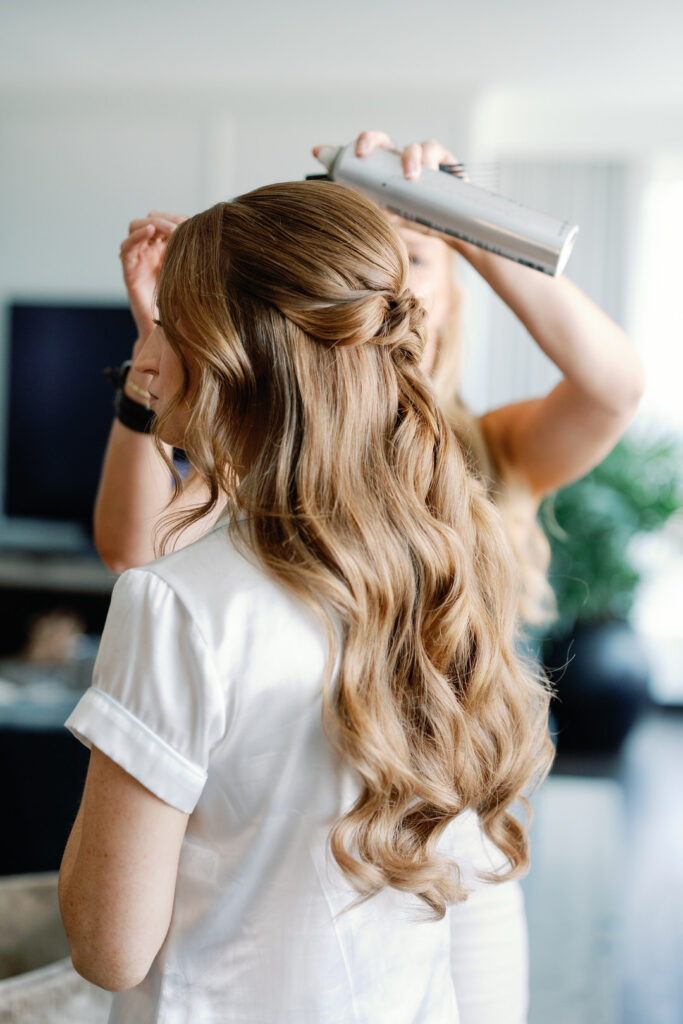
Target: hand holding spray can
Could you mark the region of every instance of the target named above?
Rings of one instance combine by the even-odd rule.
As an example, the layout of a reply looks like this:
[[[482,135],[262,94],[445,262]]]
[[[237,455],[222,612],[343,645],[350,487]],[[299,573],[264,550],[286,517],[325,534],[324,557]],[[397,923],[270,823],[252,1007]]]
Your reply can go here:
[[[424,166],[417,181],[405,178],[400,154],[384,149],[376,149],[368,156],[356,157],[354,143],[343,147],[321,146],[316,157],[327,169],[329,179],[356,189],[383,207],[400,216],[460,239],[553,276],[561,274],[571,253],[579,227],[531,209],[519,203],[473,185],[442,169],[437,171]]]

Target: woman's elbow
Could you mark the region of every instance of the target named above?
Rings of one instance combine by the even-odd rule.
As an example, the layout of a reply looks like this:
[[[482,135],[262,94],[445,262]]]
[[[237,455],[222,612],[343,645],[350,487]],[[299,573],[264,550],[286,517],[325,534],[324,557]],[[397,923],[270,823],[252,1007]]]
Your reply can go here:
[[[110,536],[101,532],[95,527],[93,537],[94,546],[102,562],[115,574],[119,575],[128,569],[138,567],[145,564],[154,559],[154,553],[146,549],[142,550],[124,542],[113,542]]]
[[[143,563],[122,557],[121,552],[111,551],[111,552],[106,549],[101,549],[96,546],[97,550],[100,557],[105,566],[118,576],[128,569],[136,567]]]
[[[622,423],[625,430],[637,413],[646,388],[645,370],[642,362],[636,353],[632,351],[630,360],[624,368],[618,383],[612,390],[606,403],[606,408],[612,416],[616,416]]]
[[[151,963],[143,967],[124,961],[123,957],[110,953],[107,957],[94,955],[92,948],[85,947],[80,950],[71,946],[71,953],[72,964],[76,972],[83,978],[92,984],[109,992],[121,992],[135,987],[143,981],[149,970]]]
[[[635,414],[644,395],[646,387],[646,377],[644,365],[641,359],[634,353],[634,364],[631,391],[631,405]]]

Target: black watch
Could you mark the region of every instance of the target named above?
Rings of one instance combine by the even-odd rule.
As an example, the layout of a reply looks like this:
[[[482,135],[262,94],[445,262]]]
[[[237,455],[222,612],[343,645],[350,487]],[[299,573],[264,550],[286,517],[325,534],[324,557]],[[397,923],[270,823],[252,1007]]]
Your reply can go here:
[[[104,373],[115,387],[114,408],[116,418],[125,426],[138,433],[150,433],[156,415],[152,410],[130,398],[123,390],[127,376],[132,364],[132,360],[126,360],[118,367],[105,369]]]

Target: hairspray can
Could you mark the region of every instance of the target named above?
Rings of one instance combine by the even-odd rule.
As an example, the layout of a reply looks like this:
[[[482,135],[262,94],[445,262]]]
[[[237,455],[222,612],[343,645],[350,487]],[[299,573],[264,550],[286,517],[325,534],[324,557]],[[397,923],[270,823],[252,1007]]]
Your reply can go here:
[[[378,148],[366,157],[356,157],[354,143],[341,147],[322,146],[316,158],[327,168],[329,179],[356,189],[395,214],[465,241],[553,276],[559,275],[566,265],[579,229],[568,221],[562,221],[464,181],[443,169],[437,171],[423,166],[419,179],[412,180],[405,178],[400,153]]]

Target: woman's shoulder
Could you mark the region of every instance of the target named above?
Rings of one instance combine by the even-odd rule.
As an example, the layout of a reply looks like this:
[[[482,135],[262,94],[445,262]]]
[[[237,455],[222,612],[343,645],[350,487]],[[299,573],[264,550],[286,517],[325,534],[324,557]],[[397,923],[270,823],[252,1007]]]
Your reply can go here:
[[[229,589],[237,589],[247,583],[251,588],[261,585],[267,587],[269,580],[254,558],[250,557],[248,551],[235,543],[229,520],[224,516],[220,521],[208,529],[203,535],[189,543],[140,567],[138,571],[150,573],[164,581],[167,585],[178,592],[190,589],[200,594],[210,594],[218,588],[223,594]]]
[[[247,545],[239,541],[239,536],[228,519],[224,518],[202,536],[191,543],[127,573],[147,574],[163,587],[172,591],[175,598],[183,605],[210,645],[220,645],[228,632],[247,627],[251,634],[265,637],[274,622],[286,623],[293,635],[303,630],[308,633],[313,625],[312,614],[307,605],[284,585],[270,576]]]

